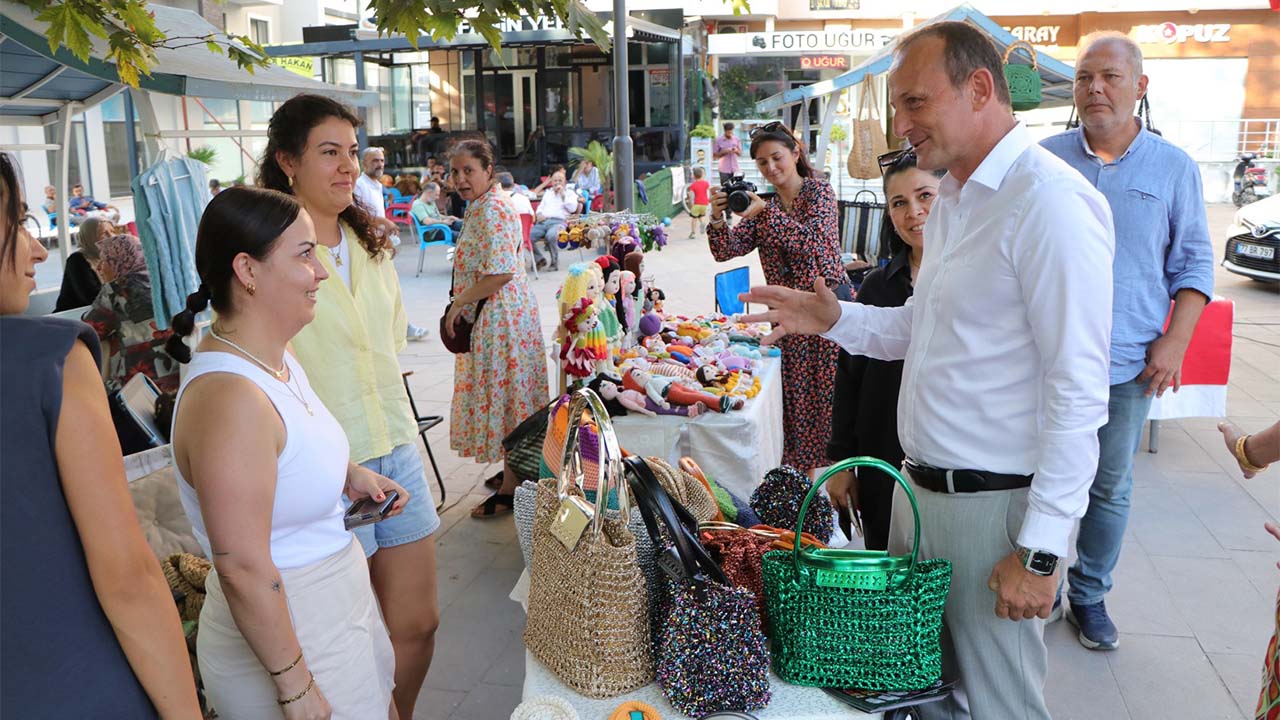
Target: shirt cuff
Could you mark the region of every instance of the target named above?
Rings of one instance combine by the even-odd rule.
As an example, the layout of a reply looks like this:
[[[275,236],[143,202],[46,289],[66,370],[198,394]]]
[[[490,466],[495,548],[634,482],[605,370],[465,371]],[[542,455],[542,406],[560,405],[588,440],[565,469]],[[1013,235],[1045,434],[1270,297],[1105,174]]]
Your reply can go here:
[[[857,322],[852,316],[858,312],[856,303],[840,301],[841,315],[831,328],[820,336],[828,340],[835,342],[843,347],[855,345],[865,329],[865,323]]]
[[[1049,551],[1063,560],[1068,556],[1069,537],[1076,521],[1029,508],[1025,514],[1017,543],[1020,547]]]

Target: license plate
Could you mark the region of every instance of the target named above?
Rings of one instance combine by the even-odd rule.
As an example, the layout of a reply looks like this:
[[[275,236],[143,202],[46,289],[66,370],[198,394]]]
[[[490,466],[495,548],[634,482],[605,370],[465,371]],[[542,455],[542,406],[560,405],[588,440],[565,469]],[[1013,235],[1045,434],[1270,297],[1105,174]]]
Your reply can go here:
[[[1237,244],[1237,254],[1242,256],[1268,260],[1274,259],[1275,255],[1275,248],[1241,242]]]

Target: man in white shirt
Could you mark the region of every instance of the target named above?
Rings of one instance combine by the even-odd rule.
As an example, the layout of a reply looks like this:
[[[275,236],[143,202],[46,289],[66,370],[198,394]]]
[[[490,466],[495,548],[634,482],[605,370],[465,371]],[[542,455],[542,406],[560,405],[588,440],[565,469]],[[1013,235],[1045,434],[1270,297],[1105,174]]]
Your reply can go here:
[[[744,299],[769,305],[772,310],[746,318],[776,323],[770,342],[787,333],[823,334],[851,353],[905,362],[899,401],[898,431],[921,516],[920,557],[944,557],[954,564],[944,621],[944,674],[959,679],[955,697],[920,707],[921,718],[1049,720],[1042,689],[1048,672],[1043,621],[1049,617],[1073,525],[1084,514],[1098,454],[1097,431],[1107,417],[1114,236],[1108,202],[1081,175],[1040,146],[1013,117],[999,54],[984,34],[962,22],[928,25],[901,40],[888,80],[896,134],[909,139],[922,169],[947,168],[926,227],[925,253],[913,298],[901,309],[840,302],[821,281],[813,294],[777,287],[754,288]],[[910,551],[912,510],[900,488],[894,500],[891,552]]]
[[[354,199],[370,213],[378,225],[391,233],[390,239],[393,246],[399,246],[400,240],[395,224],[389,221],[377,222],[381,219],[385,221],[385,211],[383,189],[380,179],[383,174],[385,166],[384,150],[379,147],[366,147],[361,154],[362,173],[356,180],[354,190]],[[407,330],[407,339],[411,341],[420,341],[428,338],[429,330],[409,322]]]
[[[568,216],[578,212],[580,197],[566,188],[566,172],[563,167],[556,167],[548,179],[549,186],[543,194],[535,215],[535,223],[530,231],[538,270],[548,265],[547,255],[552,270],[558,270],[558,251],[557,240],[559,233],[564,229]],[[543,255],[538,246],[539,241],[545,242],[547,256]]]
[[[365,209],[378,218],[385,217],[385,212],[383,189],[380,179],[384,173],[385,163],[385,158],[383,149],[379,147],[367,147],[361,154],[361,159],[363,172],[357,179],[355,185],[355,198]]]

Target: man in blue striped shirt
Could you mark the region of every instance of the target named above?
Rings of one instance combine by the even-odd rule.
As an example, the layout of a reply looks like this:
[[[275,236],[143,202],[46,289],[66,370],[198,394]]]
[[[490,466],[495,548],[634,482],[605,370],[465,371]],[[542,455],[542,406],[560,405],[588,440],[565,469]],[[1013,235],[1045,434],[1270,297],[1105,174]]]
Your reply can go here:
[[[1042,145],[1075,168],[1107,198],[1114,218],[1115,236],[1113,321],[1111,339],[1109,420],[1099,431],[1099,465],[1091,486],[1089,507],[1080,524],[1076,564],[1069,569],[1068,617],[1079,630],[1079,640],[1087,649],[1108,650],[1118,647],[1118,632],[1105,610],[1104,597],[1110,589],[1129,513],[1133,462],[1152,397],[1180,386],[1180,366],[1195,325],[1213,290],[1212,254],[1198,165],[1183,151],[1144,127],[1133,109],[1148,88],[1139,47],[1128,37],[1118,33],[1100,33],[1084,38],[1076,65],[1074,98],[1082,126],[1044,140]],[[1163,329],[1171,297],[1176,303],[1167,330]]]

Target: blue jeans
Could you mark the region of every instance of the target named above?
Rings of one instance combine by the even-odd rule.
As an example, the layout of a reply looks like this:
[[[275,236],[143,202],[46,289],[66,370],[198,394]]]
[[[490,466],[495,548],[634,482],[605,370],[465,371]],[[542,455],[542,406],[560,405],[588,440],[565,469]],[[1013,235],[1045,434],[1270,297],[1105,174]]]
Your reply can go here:
[[[1129,514],[1133,481],[1133,461],[1139,446],[1143,426],[1149,412],[1152,398],[1145,395],[1147,384],[1132,380],[1110,386],[1107,423],[1099,429],[1099,463],[1091,488],[1088,508],[1081,522],[1077,542],[1077,560],[1068,573],[1069,586],[1068,597],[1073,605],[1088,605],[1102,601],[1113,585],[1111,574],[1117,564]]]
[[[401,485],[410,495],[410,500],[399,515],[377,523],[361,526],[353,530],[362,547],[366,557],[370,557],[380,548],[397,546],[417,541],[434,533],[442,523],[435,509],[434,500],[426,479],[424,463],[415,443],[407,443],[395,447],[390,454],[365,461],[362,466],[387,477]],[[344,502],[349,506],[350,502],[344,497]]]

